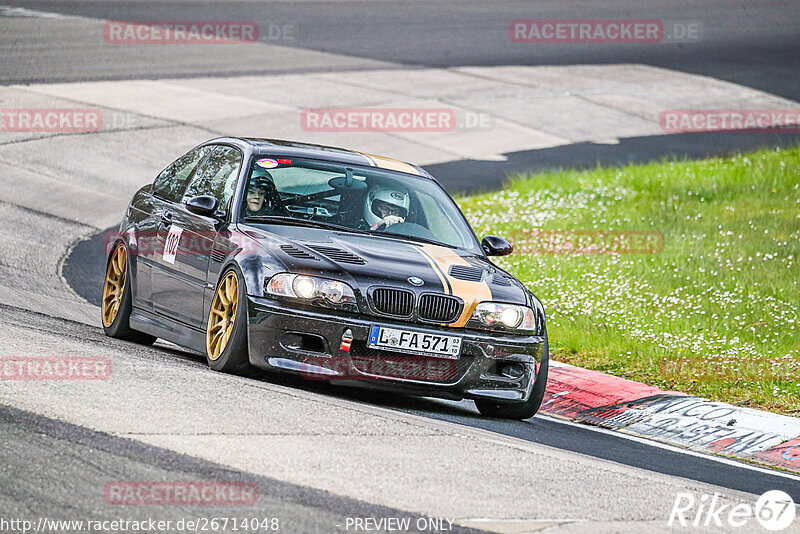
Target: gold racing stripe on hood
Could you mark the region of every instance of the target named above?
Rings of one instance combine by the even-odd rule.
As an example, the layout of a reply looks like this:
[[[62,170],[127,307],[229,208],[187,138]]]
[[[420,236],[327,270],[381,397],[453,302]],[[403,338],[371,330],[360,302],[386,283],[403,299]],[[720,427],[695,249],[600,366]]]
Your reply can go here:
[[[368,154],[360,152],[354,151],[354,152],[363,156],[366,158],[370,166],[374,167],[378,165],[377,164],[372,156]]]
[[[449,285],[451,294],[462,299],[464,303],[464,308],[460,317],[448,326],[452,327],[463,327],[468,322],[478,303],[492,300],[492,293],[487,283],[482,281],[478,282],[461,280],[448,275],[451,265],[471,266],[468,262],[450,249],[445,247],[427,244],[419,245],[424,256],[429,257],[437,273],[441,272],[440,276],[446,280],[445,288]]]
[[[420,171],[410,164],[397,160],[381,156],[374,155],[361,152],[357,152],[369,159],[371,165],[386,169],[393,170],[416,175],[421,176]]]
[[[422,248],[426,245],[414,245],[415,249],[428,261],[432,268],[439,278],[442,284],[444,294],[450,294],[451,290],[447,279],[444,272],[443,273],[437,262]]]

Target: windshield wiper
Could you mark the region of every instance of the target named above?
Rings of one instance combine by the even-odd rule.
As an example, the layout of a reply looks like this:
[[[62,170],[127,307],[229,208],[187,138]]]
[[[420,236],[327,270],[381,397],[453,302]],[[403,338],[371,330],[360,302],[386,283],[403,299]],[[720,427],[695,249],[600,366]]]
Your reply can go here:
[[[245,221],[262,222],[280,224],[287,224],[301,226],[314,227],[363,234],[368,234],[369,232],[336,224],[320,221],[308,219],[302,219],[293,217],[281,216],[256,215],[243,218]]]

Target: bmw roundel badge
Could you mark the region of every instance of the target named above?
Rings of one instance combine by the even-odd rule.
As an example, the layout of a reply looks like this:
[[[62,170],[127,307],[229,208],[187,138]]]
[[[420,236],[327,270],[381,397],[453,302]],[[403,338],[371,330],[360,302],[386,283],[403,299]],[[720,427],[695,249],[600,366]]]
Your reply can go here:
[[[424,284],[424,282],[421,278],[413,276],[408,278],[408,281],[412,284],[416,286],[420,286]]]

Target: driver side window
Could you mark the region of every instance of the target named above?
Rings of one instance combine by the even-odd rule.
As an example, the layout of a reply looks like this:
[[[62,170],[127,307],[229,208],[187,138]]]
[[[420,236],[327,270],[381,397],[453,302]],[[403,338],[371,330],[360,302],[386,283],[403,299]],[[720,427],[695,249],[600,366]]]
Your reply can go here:
[[[213,152],[198,168],[181,201],[184,203],[191,198],[200,195],[208,195],[218,198],[220,209],[227,209],[228,204],[234,193],[243,157],[241,151],[236,148],[227,146],[216,146]]]
[[[153,186],[153,192],[158,196],[172,202],[178,202],[186,186],[186,183],[192,172],[200,161],[211,151],[212,147],[208,146],[203,146],[189,152],[175,161],[162,171],[155,180]]]

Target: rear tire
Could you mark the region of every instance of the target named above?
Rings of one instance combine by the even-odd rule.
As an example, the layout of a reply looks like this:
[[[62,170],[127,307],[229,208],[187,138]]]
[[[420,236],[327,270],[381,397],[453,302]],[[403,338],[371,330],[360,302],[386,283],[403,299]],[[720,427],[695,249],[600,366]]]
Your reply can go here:
[[[246,294],[242,277],[237,267],[231,267],[224,272],[218,284],[210,307],[206,330],[206,354],[209,367],[214,370],[224,372],[238,374],[245,374],[250,368],[248,349]]]
[[[132,310],[131,284],[127,258],[127,251],[123,243],[118,242],[107,259],[107,270],[103,288],[101,306],[101,319],[104,331],[107,336],[129,341],[144,345],[151,345],[158,339],[154,336],[131,329],[129,325],[129,320]]]
[[[534,387],[528,400],[520,403],[505,403],[488,400],[475,400],[476,407],[483,416],[503,419],[524,420],[533,417],[538,411],[541,405],[545,392],[549,366],[549,347],[547,337],[545,337],[542,362],[534,384]],[[548,356],[546,361],[544,355]]]

